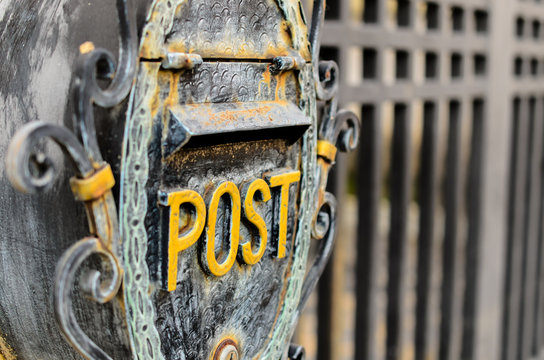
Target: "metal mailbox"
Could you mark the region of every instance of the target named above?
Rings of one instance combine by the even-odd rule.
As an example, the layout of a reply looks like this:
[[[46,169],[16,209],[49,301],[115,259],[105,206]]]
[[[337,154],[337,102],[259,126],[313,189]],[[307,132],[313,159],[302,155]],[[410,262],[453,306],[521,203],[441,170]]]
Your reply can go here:
[[[300,1],[155,0],[150,5],[137,50],[135,25],[125,0],[117,0],[122,48],[117,67],[110,53],[87,42],[80,47],[81,60],[73,78],[75,135],[63,127],[42,122],[29,123],[15,134],[6,156],[8,177],[15,187],[28,193],[46,189],[53,177],[47,157],[33,149],[39,140],[48,136],[58,143],[76,166],[76,174],[69,183],[75,198],[85,204],[91,234],[68,248],[57,264],[53,304],[60,329],[74,348],[87,359],[111,359],[110,355],[81,328],[81,314],[106,311],[73,299],[75,289],[99,304],[110,303],[111,324],[90,324],[113,329],[129,357],[140,359],[270,359],[301,358],[303,350],[288,346],[302,307],[322,271],[332,248],[336,207],[334,197],[325,191],[329,169],[334,163],[337,148],[346,152],[356,146],[360,124],[351,112],[336,112],[336,64],[318,61],[318,42],[324,2],[316,0],[309,34]],[[93,107],[111,108],[128,97],[126,114],[117,115],[126,122],[119,162],[113,169],[102,157],[95,129]],[[321,243],[315,259],[308,259],[312,240]],[[0,347],[0,358],[11,359],[14,355]],[[23,346],[20,338],[13,336],[13,349]],[[106,89],[98,78],[110,79]],[[111,190],[118,186],[118,198]]]

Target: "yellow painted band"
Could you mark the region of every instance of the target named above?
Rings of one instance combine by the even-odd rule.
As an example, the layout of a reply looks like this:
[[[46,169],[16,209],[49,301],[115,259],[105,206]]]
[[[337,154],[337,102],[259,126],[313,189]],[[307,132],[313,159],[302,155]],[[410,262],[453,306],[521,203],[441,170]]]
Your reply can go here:
[[[88,177],[83,179],[81,179],[74,177],[70,179],[70,185],[75,198],[80,201],[88,201],[100,198],[105,193],[115,186],[115,180],[110,165],[107,164],[96,172]]]
[[[282,258],[286,256],[287,225],[289,204],[289,190],[290,184],[299,182],[301,175],[300,171],[295,171],[291,172],[283,173],[276,175],[272,175],[269,179],[270,187],[281,187],[280,214],[280,219],[278,239],[277,257]]]
[[[319,140],[317,143],[317,155],[322,157],[331,162],[333,162],[334,161],[336,157],[337,149],[335,145],[327,141],[323,140]]]
[[[254,206],[254,199],[256,192],[260,192],[262,197],[262,201],[267,203],[271,198],[271,192],[267,183],[261,179],[257,179],[248,186],[244,200],[244,213],[247,220],[257,227],[259,234],[259,248],[255,254],[252,250],[252,242],[249,241],[241,245],[242,256],[244,263],[251,265],[258,263],[264,255],[267,246],[268,232],[265,222],[261,215],[256,212]]]
[[[199,238],[205,226],[206,212],[206,206],[204,201],[200,195],[196,192],[191,190],[184,190],[168,194],[168,199],[166,205],[170,206],[169,229],[168,264],[168,291],[173,291],[177,288],[178,260],[179,253],[193,245]],[[195,209],[194,224],[190,232],[184,231],[180,237],[180,208],[182,204],[189,204],[193,205]]]
[[[232,182],[228,181],[220,185],[213,193],[208,212],[207,237],[205,244],[205,258],[204,265],[210,273],[216,276],[222,276],[228,273],[228,272],[235,263],[238,250],[239,240],[241,209],[241,200],[240,193],[236,185]],[[215,244],[217,213],[220,200],[224,194],[229,194],[231,201],[231,212],[230,245],[229,252],[225,260],[221,263],[218,262],[215,253]]]

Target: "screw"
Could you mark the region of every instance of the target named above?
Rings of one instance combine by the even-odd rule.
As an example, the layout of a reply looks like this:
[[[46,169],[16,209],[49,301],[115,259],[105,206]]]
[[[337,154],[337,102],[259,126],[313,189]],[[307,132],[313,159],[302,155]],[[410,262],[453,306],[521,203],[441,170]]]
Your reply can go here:
[[[228,344],[220,350],[219,356],[219,360],[238,360],[239,356],[237,348],[233,345],[232,344]]]

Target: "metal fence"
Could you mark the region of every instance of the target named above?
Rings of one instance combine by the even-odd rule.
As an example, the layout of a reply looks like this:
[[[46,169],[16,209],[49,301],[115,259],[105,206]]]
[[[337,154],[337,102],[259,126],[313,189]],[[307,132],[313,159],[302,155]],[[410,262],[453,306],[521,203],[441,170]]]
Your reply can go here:
[[[337,185],[343,219],[333,260],[320,285],[320,290],[301,325],[298,340],[307,343],[309,359],[544,359],[544,60],[544,2],[533,0],[448,0],[432,1],[380,0],[329,0],[321,57],[338,61],[341,71],[341,102],[362,116],[362,143],[355,157],[340,159]],[[317,323],[316,338],[301,335]]]

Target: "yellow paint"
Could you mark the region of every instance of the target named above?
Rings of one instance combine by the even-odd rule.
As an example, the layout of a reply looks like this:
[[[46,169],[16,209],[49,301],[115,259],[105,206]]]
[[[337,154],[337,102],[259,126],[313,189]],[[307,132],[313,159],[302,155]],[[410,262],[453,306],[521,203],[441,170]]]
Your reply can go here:
[[[335,145],[327,141],[323,140],[319,140],[317,143],[317,155],[322,157],[329,161],[330,162],[334,162],[334,161],[336,157],[337,149]]]
[[[179,104],[179,87],[181,72],[166,71],[165,73],[170,77],[170,90],[168,96],[164,101],[164,105],[165,109],[173,106]]]
[[[208,209],[201,195],[192,190],[184,190],[170,193],[164,197],[160,196],[161,205],[170,206],[169,227],[168,260],[168,291],[174,291],[177,285],[178,265],[179,254],[196,243],[205,229],[206,238],[202,255],[202,263],[206,271],[215,276],[222,276],[228,273],[237,259],[238,251],[241,251],[241,261],[249,265],[253,265],[261,261],[266,251],[268,239],[268,229],[265,220],[255,209],[255,202],[267,202],[272,199],[271,188],[280,187],[280,200],[277,258],[286,257],[287,226],[289,203],[289,189],[291,184],[299,182],[301,176],[300,171],[291,171],[268,175],[268,183],[262,179],[257,179],[241,188],[245,194],[243,199],[244,217],[258,229],[259,239],[254,241],[250,240],[240,246],[240,227],[242,200],[238,187],[232,182],[228,181],[221,184],[213,191],[208,202]],[[229,195],[231,202],[230,227],[228,243],[228,252],[220,264],[216,254],[216,230],[219,204],[223,195]],[[197,212],[187,221],[182,221],[184,228],[180,229],[181,208],[182,204],[191,204]],[[258,249],[254,252],[253,247],[255,241],[259,241]]]
[[[0,360],[13,360],[17,359],[12,349],[7,343],[4,338],[0,335]]]
[[[169,230],[168,263],[168,291],[174,291],[177,285],[178,263],[178,257],[179,253],[193,245],[199,238],[204,228],[206,216],[206,209],[205,202],[199,194],[191,190],[182,190],[184,191],[175,192],[168,194],[167,205],[171,207],[170,212]],[[193,205],[196,210],[196,216],[193,227],[190,232],[180,236],[179,220],[180,218],[180,206],[187,203]]]
[[[270,65],[268,65],[262,75],[262,79],[259,82],[258,91],[259,95],[263,95],[263,88],[265,88],[268,94],[270,94],[271,84],[271,80]]]
[[[222,184],[214,191],[209,207],[209,212],[207,228],[207,241],[205,245],[206,254],[204,263],[210,273],[216,276],[223,276],[229,271],[235,262],[239,243],[239,236],[241,209],[241,199],[239,190],[233,182],[228,181]],[[218,208],[220,199],[224,194],[228,194],[231,198],[231,217],[230,244],[228,256],[222,263],[218,263],[215,253],[215,242],[217,215]]]
[[[300,171],[292,171],[294,172],[289,172],[271,176],[269,179],[270,187],[281,187],[280,212],[279,237],[278,242],[277,257],[282,258],[286,256],[287,221],[288,217],[289,199],[289,188],[292,183],[296,183],[300,181]]]
[[[81,179],[74,177],[70,179],[70,185],[75,198],[80,201],[88,201],[98,199],[115,185],[115,180],[110,165],[107,164],[87,178]]]
[[[271,192],[267,183],[261,179],[257,179],[249,185],[244,200],[244,212],[245,216],[250,222],[256,226],[259,232],[260,242],[259,248],[257,252],[253,254],[251,240],[241,246],[243,259],[246,264],[253,265],[260,261],[265,252],[268,238],[268,231],[264,219],[254,210],[254,198],[257,191],[261,193],[263,203],[271,200]]]
[[[276,78],[277,80],[275,94],[275,100],[278,101],[286,98],[286,86],[287,76],[289,76],[289,72],[281,72]]]
[[[87,41],[87,42],[82,43],[79,48],[80,53],[82,54],[86,54],[91,52],[95,50],[95,46],[94,45],[91,41]]]

